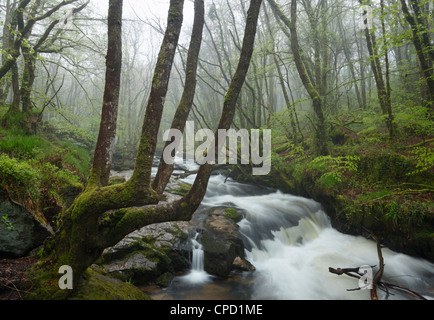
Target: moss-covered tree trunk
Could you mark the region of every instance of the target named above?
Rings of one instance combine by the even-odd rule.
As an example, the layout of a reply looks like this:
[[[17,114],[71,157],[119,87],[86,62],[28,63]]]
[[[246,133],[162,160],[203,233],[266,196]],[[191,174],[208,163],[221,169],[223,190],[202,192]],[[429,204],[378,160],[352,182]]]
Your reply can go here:
[[[165,99],[168,89],[172,67],[183,21],[183,10],[184,0],[171,0],[169,11],[168,24],[154,74],[154,78],[145,116],[134,172],[131,179],[139,189],[148,190],[151,183],[151,172],[157,144],[160,125],[163,113]]]
[[[368,24],[365,27],[365,36],[370,57],[371,64],[371,68],[373,72],[377,89],[377,94],[379,101],[380,106],[383,114],[388,117],[386,122],[389,132],[390,138],[394,137],[393,136],[393,118],[391,101],[390,96],[390,87],[386,85],[383,74],[383,69],[381,65],[380,56],[378,52],[377,40],[376,39],[375,30],[370,30]],[[361,5],[364,1],[360,0]],[[382,18],[383,24],[384,22],[384,18]],[[383,7],[383,1],[382,3],[382,9]],[[370,5],[370,2],[367,3]],[[387,55],[387,49],[386,52]]]
[[[89,178],[88,184],[103,187],[108,185],[110,175],[112,152],[116,136],[119,100],[121,80],[122,60],[122,1],[116,2],[110,1],[109,5],[108,26],[108,49],[106,59],[106,75],[100,129],[94,156],[93,163]]]
[[[183,95],[175,113],[175,114],[171,128],[183,132],[194,101],[197,79],[197,69],[204,25],[205,21],[205,16],[204,0],[195,0],[195,16],[186,67],[186,78]],[[174,170],[174,165],[167,163],[161,159],[157,174],[152,185],[153,189],[159,194],[163,193]],[[169,140],[164,147],[167,148],[171,142]]]
[[[76,199],[71,207],[61,216],[62,224],[59,230],[45,245],[41,255],[41,262],[29,272],[29,278],[33,279],[35,287],[27,298],[46,299],[64,299],[73,292],[60,290],[58,283],[59,276],[58,272],[60,267],[66,265],[71,267],[74,273],[74,288],[78,283],[80,275],[99,257],[104,249],[115,244],[128,234],[123,224],[118,225],[117,219],[122,211],[110,211],[124,208],[139,207],[158,203],[156,195],[150,187],[150,183],[143,182],[146,178],[142,179],[144,171],[148,171],[150,176],[151,166],[146,159],[151,153],[139,153],[136,177],[123,184],[114,186],[107,186],[110,169],[110,155],[116,133],[116,124],[118,105],[122,56],[122,14],[123,0],[110,0],[108,19],[108,36],[109,40],[106,67],[106,82],[100,131],[90,177],[83,193]],[[183,1],[172,0],[170,5],[167,31],[162,46],[154,77],[153,90],[148,108],[151,114],[154,106],[161,109],[166,92],[174,55],[182,23]],[[143,215],[142,225],[165,221],[165,217],[147,216]],[[152,117],[148,116],[145,120],[144,129],[146,136],[142,141],[148,138],[151,133],[145,129]],[[134,224],[134,228],[141,228],[140,224]],[[113,216],[109,212],[117,212]]]
[[[185,197],[178,201],[166,204],[158,204],[157,196],[151,187],[147,177],[141,177],[138,172],[147,173],[148,159],[138,159],[135,172],[136,177],[121,185],[109,186],[100,186],[94,183],[88,184],[85,191],[77,198],[72,206],[62,217],[63,222],[60,230],[44,247],[41,262],[28,273],[29,278],[34,280],[34,286],[27,298],[42,299],[65,299],[75,291],[59,289],[58,282],[61,276],[57,273],[62,265],[70,266],[74,273],[74,287],[77,286],[80,276],[88,267],[98,259],[105,248],[115,245],[130,233],[147,225],[170,221],[189,221],[203,199],[213,167],[213,165],[203,165],[191,190]],[[254,47],[257,23],[262,0],[252,0],[248,15],[245,36],[238,68],[226,95],[223,113],[218,129],[226,129],[230,127],[234,117],[237,100],[246,77]],[[167,50],[178,44],[173,38],[174,32],[178,32],[181,27],[183,1],[172,0],[170,6],[167,30],[168,35],[163,42],[160,57],[163,61],[158,61],[154,81],[155,97],[162,99],[166,96],[157,88],[162,84],[158,78],[170,73],[159,68],[171,69],[171,63],[164,61],[167,57]],[[147,145],[156,141],[150,139],[150,132],[144,132],[143,145],[137,157],[153,157],[154,146]],[[110,0],[110,10],[118,12],[122,5],[122,0]],[[154,101],[154,106],[160,109],[160,104]],[[108,24],[119,23],[118,18]],[[169,79],[161,79],[167,83]]]

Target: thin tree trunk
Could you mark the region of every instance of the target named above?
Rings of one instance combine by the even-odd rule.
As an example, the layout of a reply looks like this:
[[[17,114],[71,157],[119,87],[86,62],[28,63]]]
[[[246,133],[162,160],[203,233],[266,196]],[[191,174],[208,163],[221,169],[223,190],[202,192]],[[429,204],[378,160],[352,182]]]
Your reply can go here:
[[[357,83],[357,79],[355,71],[354,64],[351,58],[351,54],[345,38],[345,34],[343,25],[342,20],[340,16],[338,16],[339,31],[342,38],[343,39],[342,44],[343,51],[346,59],[349,66],[350,72],[354,82],[355,90],[359,108],[364,109],[363,103],[360,91],[359,86]]]
[[[383,74],[383,70],[381,64],[376,41],[375,31],[369,29],[369,26],[365,26],[365,35],[369,52],[371,62],[371,66],[374,76],[377,88],[377,93],[380,105],[383,115],[388,116],[386,123],[391,139],[393,136],[393,119],[391,103],[390,94],[390,86],[385,83]],[[388,62],[387,65],[386,78],[389,78],[388,71]],[[385,28],[383,24],[383,33],[385,33]],[[361,4],[363,0],[359,0]],[[382,23],[384,23],[384,17],[383,19]]]
[[[273,45],[272,52],[273,58],[278,74],[279,81],[281,86],[284,98],[289,114],[292,131],[291,138],[293,137],[296,142],[298,140],[297,133],[297,128],[295,122],[294,115],[295,111],[291,102],[288,94],[283,76],[274,46],[275,41],[268,15],[267,10],[264,10],[264,14],[266,23],[271,39]]]
[[[173,63],[180,34],[183,21],[183,12],[184,0],[171,0],[170,5],[167,30],[164,37],[156,67],[151,91],[146,111],[134,172],[131,180],[137,188],[145,192],[149,190],[151,183],[151,171],[156,150],[161,119],[163,114],[164,104],[167,92]]]
[[[298,39],[298,34],[296,29],[297,13],[297,0],[292,0],[291,5],[291,20],[286,17],[278,6],[274,0],[268,0],[269,3],[274,12],[290,30],[291,44],[292,51],[294,56],[294,60],[300,77],[304,86],[308,93],[312,101],[314,111],[317,117],[316,132],[316,138],[318,153],[321,155],[328,155],[327,140],[327,133],[325,125],[325,117],[323,112],[324,100],[315,86],[313,81],[310,76],[304,63]],[[317,80],[321,81],[322,79],[317,69],[321,67],[316,61],[316,72]]]
[[[99,187],[107,186],[109,181],[111,168],[111,161],[114,144],[116,136],[118,115],[119,97],[121,81],[122,57],[122,22],[123,0],[110,1],[110,5],[108,20],[108,49],[106,59],[106,78],[99,135],[97,142],[93,163],[88,182],[89,185],[96,185]]]
[[[171,128],[184,132],[185,126],[193,104],[195,93],[197,80],[196,79],[198,62],[202,39],[203,30],[205,9],[203,0],[195,0],[195,16],[191,38],[189,53],[187,59],[186,78],[183,95],[176,111]],[[158,194],[162,194],[164,191],[174,170],[174,165],[167,164],[162,157],[157,174],[153,182],[152,187]],[[168,141],[165,146],[166,149],[172,142]]]
[[[387,107],[387,113],[388,117],[387,124],[389,131],[389,138],[393,140],[394,134],[394,118],[392,110],[391,95],[390,71],[389,55],[387,42],[386,37],[386,29],[384,19],[384,0],[381,0],[381,4],[382,18],[381,20],[383,33],[383,40],[385,48],[385,66],[386,70],[385,74],[386,80],[386,98],[385,96]]]
[[[420,37],[421,31],[419,27],[420,25],[425,30],[423,24],[418,24],[417,17],[418,16],[414,17],[410,12],[405,0],[401,0],[402,10],[407,21],[411,27],[413,34],[413,43],[415,47],[420,64],[420,68],[425,79],[427,87],[427,104],[430,109],[431,117],[434,113],[434,73],[432,69],[434,61],[434,51],[433,47],[430,42],[426,30],[424,32],[423,38]],[[418,12],[419,6],[417,1],[413,0],[412,4],[416,12]]]

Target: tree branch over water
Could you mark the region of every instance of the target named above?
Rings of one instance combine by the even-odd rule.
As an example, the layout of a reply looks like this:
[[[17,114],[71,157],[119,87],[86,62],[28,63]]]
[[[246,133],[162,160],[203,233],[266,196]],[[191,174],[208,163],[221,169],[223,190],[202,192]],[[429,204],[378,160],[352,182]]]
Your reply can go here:
[[[371,282],[370,290],[371,296],[371,300],[379,300],[377,289],[379,289],[386,292],[386,301],[391,294],[390,289],[399,291],[404,293],[412,297],[416,298],[420,300],[426,300],[423,296],[416,292],[408,288],[396,285],[386,281],[382,279],[384,274],[385,266],[384,258],[383,257],[381,244],[379,240],[376,236],[371,234],[371,236],[377,243],[377,249],[379,261],[379,269],[373,278],[374,279],[370,279],[366,278],[366,274],[362,274],[363,267],[357,268],[334,268],[330,267],[329,270],[330,273],[335,274],[339,276],[344,275],[361,280],[364,279]],[[358,291],[364,289],[360,287],[355,289],[350,289],[347,291]],[[370,268],[372,269],[376,266],[372,266]]]

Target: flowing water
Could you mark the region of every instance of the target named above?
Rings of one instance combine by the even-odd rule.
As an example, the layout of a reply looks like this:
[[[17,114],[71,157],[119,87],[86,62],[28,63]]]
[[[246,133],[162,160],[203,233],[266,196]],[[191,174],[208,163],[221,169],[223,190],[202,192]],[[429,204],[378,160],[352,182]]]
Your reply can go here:
[[[198,238],[201,234],[197,233],[191,240],[192,244],[192,263],[190,272],[186,275],[180,278],[182,281],[193,285],[198,284],[198,285],[207,283],[213,277],[204,271],[204,252],[202,244],[199,242]]]
[[[370,294],[368,290],[348,291],[359,287],[358,280],[344,275],[338,276],[330,273],[328,268],[356,268],[368,265],[373,266],[378,265],[377,243],[362,237],[345,235],[332,228],[329,218],[317,202],[266,188],[238,183],[222,176],[212,176],[202,207],[229,206],[242,211],[245,217],[239,224],[246,248],[246,257],[256,268],[256,272],[244,273],[235,273],[227,280],[216,279],[203,272],[203,251],[196,238],[192,239],[195,249],[193,256],[193,268],[189,274],[176,278],[170,287],[153,295],[155,299],[215,299],[288,300],[301,299],[306,300],[343,299],[370,299]],[[424,260],[397,253],[385,248],[383,254],[386,266],[383,279],[393,284],[403,286],[422,294],[429,299],[434,299],[434,264]],[[392,290],[389,299],[405,299],[409,297]],[[194,183],[194,175],[183,180],[188,183]],[[385,294],[380,291],[380,297],[384,298]]]

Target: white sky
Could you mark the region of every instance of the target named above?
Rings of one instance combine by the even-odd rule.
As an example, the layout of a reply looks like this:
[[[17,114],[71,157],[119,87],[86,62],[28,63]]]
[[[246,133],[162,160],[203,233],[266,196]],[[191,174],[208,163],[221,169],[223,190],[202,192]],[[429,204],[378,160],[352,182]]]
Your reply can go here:
[[[151,19],[157,17],[165,22],[167,20],[167,16],[170,0],[124,0],[124,19],[137,19],[137,15],[142,19]],[[194,5],[192,0],[185,0],[184,9],[184,25],[192,23],[194,15]],[[109,0],[91,0],[90,4],[98,9],[98,13],[105,17],[107,16],[108,6]]]

